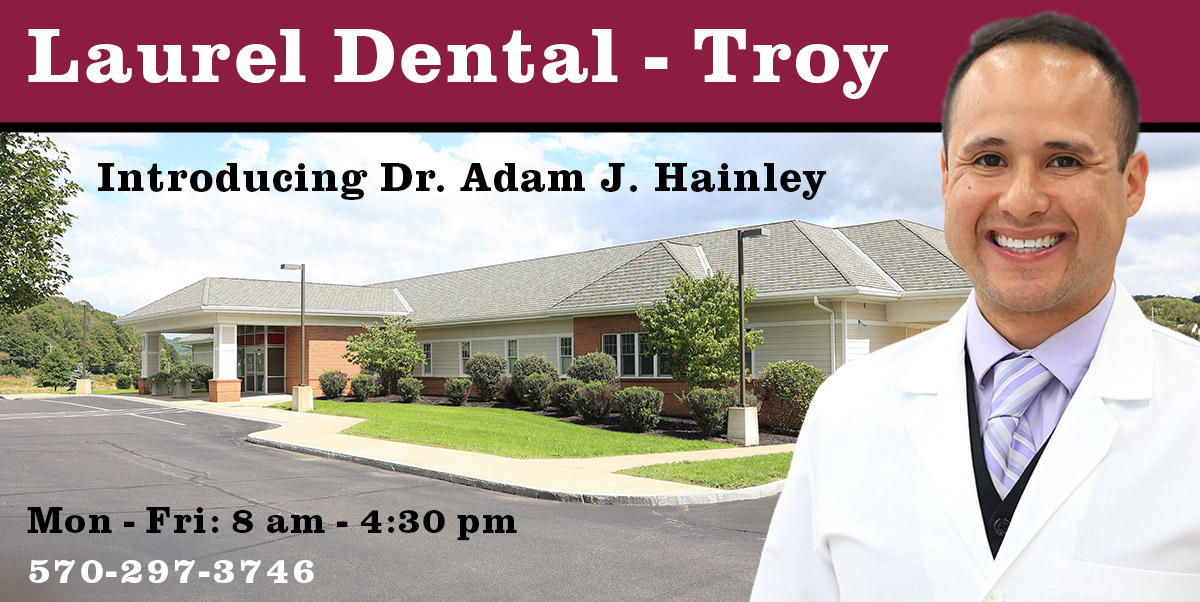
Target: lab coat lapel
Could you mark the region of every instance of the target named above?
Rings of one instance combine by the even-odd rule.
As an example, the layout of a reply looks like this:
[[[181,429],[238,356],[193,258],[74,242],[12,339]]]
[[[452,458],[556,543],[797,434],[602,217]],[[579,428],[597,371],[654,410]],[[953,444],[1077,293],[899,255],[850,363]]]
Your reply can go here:
[[[929,351],[921,364],[904,375],[897,384],[900,389],[915,395],[911,409],[904,420],[907,433],[943,507],[967,549],[977,564],[982,579],[988,574],[992,559],[982,523],[981,512],[975,487],[966,401],[964,354],[965,328],[965,310],[960,310],[936,335],[937,339],[930,341]]]
[[[1041,457],[1018,504],[1011,525],[999,550],[985,589],[993,587],[1046,523],[1078,487],[1096,468],[1109,452],[1120,431],[1120,424],[1107,405],[1125,400],[1149,399],[1152,391],[1153,343],[1149,323],[1123,287],[1118,283],[1117,297],[1089,370],[1068,405]]]

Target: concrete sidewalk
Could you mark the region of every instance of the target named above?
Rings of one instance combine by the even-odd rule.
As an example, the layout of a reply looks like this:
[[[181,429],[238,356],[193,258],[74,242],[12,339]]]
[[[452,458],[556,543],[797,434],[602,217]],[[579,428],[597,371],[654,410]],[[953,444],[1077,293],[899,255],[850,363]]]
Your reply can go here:
[[[246,439],[253,443],[375,466],[382,468],[498,491],[538,498],[599,504],[630,505],[672,505],[701,504],[758,498],[776,494],[782,489],[783,481],[739,490],[722,490],[706,487],[617,474],[612,471],[638,466],[678,461],[728,458],[792,451],[795,444],[579,459],[518,459],[465,451],[388,441],[339,433],[363,419],[286,411],[265,407],[292,399],[287,395],[268,395],[245,398],[238,402],[212,403],[204,399],[114,395],[110,397],[136,402],[163,405],[271,423],[279,426],[250,434]]]

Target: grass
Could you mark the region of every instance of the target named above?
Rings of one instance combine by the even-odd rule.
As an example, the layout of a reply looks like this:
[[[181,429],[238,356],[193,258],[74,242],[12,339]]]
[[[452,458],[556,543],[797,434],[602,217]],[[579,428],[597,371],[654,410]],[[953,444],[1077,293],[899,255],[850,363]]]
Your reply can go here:
[[[618,471],[618,473],[670,481],[696,484],[721,489],[734,489],[760,485],[785,478],[792,459],[792,452],[787,452],[734,458],[699,461],[686,461],[637,467]]]
[[[314,400],[314,411],[323,414],[364,418],[368,420],[343,431],[349,434],[519,458],[579,458],[682,451],[733,447],[723,443],[611,431],[573,424],[562,420],[525,411],[497,408],[439,406],[420,404],[361,403]],[[290,408],[289,401],[271,407]]]

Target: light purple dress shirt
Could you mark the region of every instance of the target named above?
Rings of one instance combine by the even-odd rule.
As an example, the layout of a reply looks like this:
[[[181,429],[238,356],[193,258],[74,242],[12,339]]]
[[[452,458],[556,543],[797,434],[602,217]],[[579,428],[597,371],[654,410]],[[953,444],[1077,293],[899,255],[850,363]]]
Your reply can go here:
[[[1086,373],[1095,354],[1106,322],[1115,299],[1115,282],[1107,294],[1096,307],[1031,350],[1029,354],[1047,368],[1054,378],[1023,414],[1031,428],[1035,447],[1040,449],[1057,425],[1070,400]],[[1017,349],[993,328],[981,314],[973,291],[967,301],[966,344],[972,365],[979,422],[979,432],[981,436],[989,418],[993,392],[993,365],[1012,354],[1020,354],[1026,351]]]

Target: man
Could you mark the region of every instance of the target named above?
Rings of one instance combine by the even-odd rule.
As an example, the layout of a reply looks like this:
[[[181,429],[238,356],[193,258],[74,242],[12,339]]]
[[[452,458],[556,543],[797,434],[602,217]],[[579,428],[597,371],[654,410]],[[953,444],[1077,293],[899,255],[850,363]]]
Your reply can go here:
[[[947,245],[976,288],[964,306],[947,324],[847,365],[820,388],[799,438],[789,478],[777,506],[756,579],[753,599],[895,601],[1200,600],[1200,349],[1200,345],[1149,322],[1113,275],[1126,220],[1139,210],[1149,169],[1145,153],[1135,153],[1138,119],[1136,89],[1107,40],[1093,28],[1069,17],[1041,15],[992,24],[978,32],[950,82],[944,112],[941,168]]]

